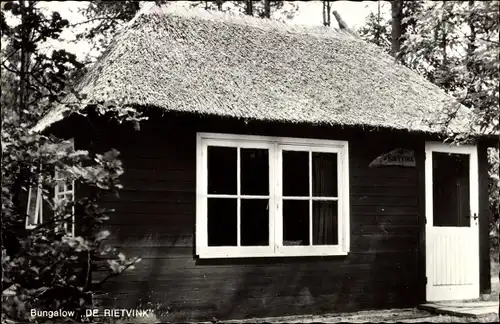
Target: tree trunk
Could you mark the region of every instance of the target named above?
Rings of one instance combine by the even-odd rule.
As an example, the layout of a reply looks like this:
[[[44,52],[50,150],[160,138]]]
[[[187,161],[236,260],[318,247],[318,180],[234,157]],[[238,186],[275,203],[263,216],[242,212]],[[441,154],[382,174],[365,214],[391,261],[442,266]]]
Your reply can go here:
[[[17,110],[19,127],[24,121],[24,111],[29,107],[27,107],[29,95],[28,89],[30,62],[31,57],[27,49],[28,49],[31,36],[31,31],[28,26],[28,12],[34,6],[34,2],[19,1],[20,6],[21,24],[21,40],[20,55],[21,57],[19,75],[19,96],[16,101],[18,104]],[[25,205],[23,200],[23,187],[29,174],[29,170],[25,166],[21,166],[20,171],[11,189],[13,197],[12,201],[19,215],[26,215]]]
[[[391,2],[392,21],[391,42],[391,54],[397,58],[401,48],[402,24],[402,10],[403,0],[395,0]]]
[[[323,0],[323,25],[326,26],[330,26],[331,24],[331,5],[330,0]]]
[[[18,103],[18,120],[20,125],[23,121],[23,114],[27,107],[28,97],[28,80],[29,62],[30,56],[27,50],[28,45],[30,38],[30,30],[26,27],[28,23],[27,21],[28,17],[27,18],[29,8],[26,6],[26,1],[19,1],[20,6],[21,20],[21,46],[20,50],[21,58],[19,74],[20,85]],[[32,6],[29,2],[27,6]]]
[[[442,30],[442,34],[441,45],[443,52],[443,65],[446,69],[446,67],[448,63],[447,50],[448,42],[447,35],[448,31],[447,28],[448,18],[446,14],[447,13],[443,13],[442,18],[442,25],[441,23]],[[446,6],[446,2],[444,0],[443,3],[443,7]]]
[[[353,34],[355,33],[349,28],[347,24],[342,18],[339,13],[335,10],[333,10],[332,13],[336,19],[338,23],[340,29],[345,30]]]
[[[253,16],[253,1],[251,0],[246,0],[246,4],[245,13],[248,15]]]
[[[271,5],[270,0],[264,0],[264,17],[266,18],[270,18],[271,14]]]
[[[216,4],[219,11],[222,11],[223,0],[216,0]]]
[[[476,43],[476,27],[474,24],[474,19],[473,12],[471,9],[468,19],[468,24],[470,31],[470,35],[468,36],[468,40],[466,56],[466,65],[470,80],[468,85],[466,93],[468,97],[474,90],[474,86],[472,81],[474,76],[476,72],[476,67],[474,63],[474,55],[477,48]],[[474,1],[469,0],[469,8],[472,9]],[[466,101],[469,98],[465,98]]]
[[[380,46],[381,44],[381,17],[380,4],[380,0],[377,0],[377,23],[375,35],[375,43]]]

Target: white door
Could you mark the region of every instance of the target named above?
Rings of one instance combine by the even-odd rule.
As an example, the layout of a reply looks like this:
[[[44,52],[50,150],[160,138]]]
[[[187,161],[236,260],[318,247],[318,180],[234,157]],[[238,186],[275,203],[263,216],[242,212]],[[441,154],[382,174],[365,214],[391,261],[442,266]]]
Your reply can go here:
[[[479,298],[479,251],[478,210],[478,177],[477,148],[473,146],[455,146],[433,142],[426,144],[425,181],[426,195],[426,274],[427,278],[426,297],[427,301],[461,300]]]

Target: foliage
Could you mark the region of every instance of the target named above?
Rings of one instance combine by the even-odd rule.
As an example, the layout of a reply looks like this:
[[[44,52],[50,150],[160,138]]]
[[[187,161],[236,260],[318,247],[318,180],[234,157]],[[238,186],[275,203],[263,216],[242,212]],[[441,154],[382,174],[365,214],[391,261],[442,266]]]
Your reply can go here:
[[[499,148],[490,148],[488,152],[488,159],[490,167],[489,174],[489,190],[490,222],[490,245],[492,254],[494,261],[498,263],[500,260],[499,252],[498,250],[500,246],[500,167]]]
[[[85,39],[90,40],[96,49],[101,50],[107,46],[113,37],[123,24],[131,20],[137,13],[140,9],[140,1],[136,0],[128,1],[106,1],[99,0],[95,1],[89,1],[88,6],[82,9],[81,12],[88,20],[83,23],[86,24],[92,24],[81,33],[77,35],[77,39]]]
[[[0,87],[1,95],[0,99],[1,115],[2,120],[6,120],[10,118],[14,118],[18,114],[14,115],[13,112],[17,111],[16,106],[16,100],[19,94],[18,91],[18,82],[14,73],[7,71],[2,68],[2,73],[0,77]],[[0,60],[4,61],[4,50],[3,47],[0,56]]]
[[[26,115],[32,117],[37,118],[45,113],[50,104],[56,101],[70,89],[67,83],[83,71],[83,64],[77,60],[75,55],[64,50],[53,50],[50,54],[39,46],[50,40],[58,39],[61,33],[69,24],[67,20],[62,18],[58,12],[53,12],[51,16],[44,15],[39,7],[39,1],[11,1],[4,4],[1,17],[2,47],[2,84],[12,91],[17,100],[2,98],[2,107],[12,109],[16,106],[15,114],[17,118],[25,120],[22,115],[28,110],[37,113]],[[7,24],[7,15],[17,22],[17,24]],[[3,89],[3,96],[8,95],[10,90]],[[15,78],[19,83],[16,87]],[[32,109],[35,105],[38,109]]]
[[[425,8],[414,16],[415,27],[407,33],[407,41],[405,45],[405,63],[412,68],[424,74],[427,78],[458,98],[461,103],[474,109],[478,116],[477,125],[482,132],[490,133],[499,127],[499,113],[498,115],[500,65],[499,48],[500,10],[499,1],[477,1],[461,2],[452,1],[448,2],[429,2]]]
[[[391,33],[392,29],[392,19],[386,10],[386,1],[378,1],[378,8],[376,13],[372,12],[366,17],[365,25],[360,27],[358,31],[360,37],[381,47],[388,53],[391,53],[392,35]],[[414,30],[417,22],[416,17],[423,10],[425,1],[421,0],[414,1],[402,1],[401,6],[401,34],[401,38],[398,40],[403,47],[406,41],[406,35],[410,32]],[[403,53],[399,53],[400,56],[406,56],[403,49]]]
[[[101,224],[106,221],[109,210],[101,208],[99,204],[103,194],[116,194],[120,188],[119,177],[123,171],[117,152],[113,150],[102,154],[84,151],[62,150],[63,141],[53,136],[34,133],[30,131],[42,115],[55,104],[61,104],[61,98],[73,92],[71,84],[83,70],[82,65],[72,53],[56,50],[49,54],[42,48],[46,41],[58,39],[63,29],[69,25],[56,11],[50,17],[42,12],[37,1],[13,1],[3,4],[1,19],[2,43],[2,69],[1,78],[2,128],[1,132],[2,150],[2,321],[40,321],[29,317],[29,309],[49,310],[60,309],[81,310],[92,305],[94,292],[107,280],[133,267],[139,259],[130,259],[105,244],[110,233],[101,229]],[[27,211],[26,202],[29,188],[43,190],[43,204],[50,211],[45,214],[42,223],[31,229],[26,228]],[[54,169],[68,181],[75,181],[76,186],[87,191],[86,195],[73,200],[54,200],[53,194],[56,183]],[[96,259],[107,259],[106,276],[99,282],[93,282],[92,273],[96,268]],[[115,118],[122,120],[136,117],[135,110],[112,107],[105,112],[120,112]],[[77,222],[79,231],[74,235],[66,231],[62,225],[73,221]]]
[[[467,2],[449,1],[403,1],[401,51],[398,55],[402,63],[415,70],[457,98],[463,104],[474,109],[478,115],[476,126],[483,132],[489,133],[499,129],[499,115],[498,111],[500,66],[499,47],[500,10],[499,1],[471,1]],[[382,46],[388,52],[391,39],[390,30],[391,21],[372,14],[368,16],[366,25],[360,29],[360,35],[367,40]],[[454,111],[450,111],[451,119]]]
[[[358,30],[358,34],[364,39],[381,47],[387,52],[389,53],[391,49],[391,21],[382,15],[379,0],[378,5],[378,10],[376,14],[372,12],[367,16],[366,20],[365,25]]]
[[[406,46],[408,52],[407,61],[411,67],[424,73],[429,79],[454,95],[465,105],[475,108],[481,117],[479,124],[483,131],[491,131],[498,126],[498,98],[499,90],[498,86],[499,70],[499,45],[498,40],[500,12],[498,1],[485,2],[479,1],[470,2],[442,2],[430,3],[421,14],[416,17],[417,23],[414,31],[409,34]]]
[[[88,264],[97,257],[109,259],[108,275],[105,280],[124,271],[135,263],[138,259],[129,259],[102,243],[110,234],[106,231],[101,231],[100,226],[107,218],[108,211],[99,207],[100,198],[104,192],[116,193],[120,186],[118,180],[123,170],[116,151],[111,151],[101,155],[82,151],[60,151],[61,140],[38,134],[31,134],[24,128],[20,128],[15,124],[4,123],[2,130],[2,143],[3,147],[2,162],[2,237],[3,241],[2,252],[3,316],[25,321],[29,315],[26,311],[32,308],[41,309],[67,309],[78,310],[91,305],[93,291],[103,283],[92,284],[90,274],[93,269]],[[16,195],[19,186],[24,192],[30,187],[36,187],[39,180],[44,190],[43,200],[54,213],[34,229],[25,230],[26,214],[24,209],[19,208]],[[53,171],[56,167],[68,181],[74,180],[79,187],[88,186],[89,195],[72,201],[55,202],[51,194],[56,184]],[[73,236],[62,229],[62,225],[74,216],[81,229],[78,236]]]

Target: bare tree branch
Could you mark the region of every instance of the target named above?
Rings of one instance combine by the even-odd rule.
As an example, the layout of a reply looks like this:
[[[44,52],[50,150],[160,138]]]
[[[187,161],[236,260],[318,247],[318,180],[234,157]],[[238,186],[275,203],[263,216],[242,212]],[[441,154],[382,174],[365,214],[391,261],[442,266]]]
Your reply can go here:
[[[118,14],[114,16],[98,17],[94,18],[84,21],[76,23],[69,25],[69,27],[74,27],[90,23],[97,21],[114,20],[118,19],[119,15],[120,14]]]
[[[97,282],[97,287],[100,287],[108,280],[119,275],[138,262],[141,259],[138,257],[136,257],[128,264],[124,267],[124,269],[119,272],[115,273],[115,272],[110,273],[98,283]]]
[[[9,67],[4,63],[6,62],[2,62],[2,66],[8,71],[13,73],[17,73],[16,74],[20,72],[17,70],[15,70]]]

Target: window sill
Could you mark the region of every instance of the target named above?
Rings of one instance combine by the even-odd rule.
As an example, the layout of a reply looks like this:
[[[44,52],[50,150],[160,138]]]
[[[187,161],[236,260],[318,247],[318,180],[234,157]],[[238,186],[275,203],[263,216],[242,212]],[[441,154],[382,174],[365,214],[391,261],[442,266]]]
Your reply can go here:
[[[226,247],[222,248],[206,247],[197,249],[197,254],[200,259],[211,259],[234,258],[250,258],[297,257],[335,256],[344,256],[348,255],[349,251],[342,251],[341,247],[338,246],[330,247],[291,246],[287,246],[285,247],[279,247],[274,250],[267,247]]]

